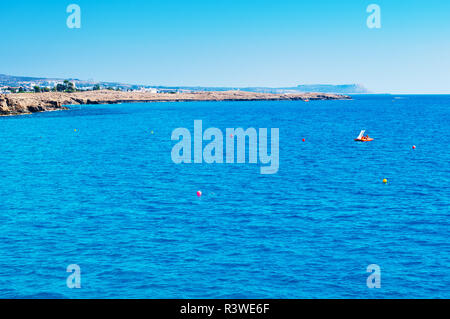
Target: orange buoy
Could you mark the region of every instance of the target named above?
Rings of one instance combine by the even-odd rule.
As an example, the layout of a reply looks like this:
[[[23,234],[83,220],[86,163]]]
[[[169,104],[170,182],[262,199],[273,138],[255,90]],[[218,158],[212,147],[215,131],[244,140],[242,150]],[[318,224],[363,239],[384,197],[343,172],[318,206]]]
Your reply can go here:
[[[387,179],[383,179],[383,183],[387,184],[386,183],[388,182]]]

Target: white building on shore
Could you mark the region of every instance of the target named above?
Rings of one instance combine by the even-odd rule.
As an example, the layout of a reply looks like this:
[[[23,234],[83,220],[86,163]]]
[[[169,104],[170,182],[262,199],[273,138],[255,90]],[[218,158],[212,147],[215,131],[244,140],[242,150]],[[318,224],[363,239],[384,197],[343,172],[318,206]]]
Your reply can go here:
[[[139,92],[152,93],[156,93],[154,94],[158,93],[158,90],[156,88],[141,88],[137,91]]]

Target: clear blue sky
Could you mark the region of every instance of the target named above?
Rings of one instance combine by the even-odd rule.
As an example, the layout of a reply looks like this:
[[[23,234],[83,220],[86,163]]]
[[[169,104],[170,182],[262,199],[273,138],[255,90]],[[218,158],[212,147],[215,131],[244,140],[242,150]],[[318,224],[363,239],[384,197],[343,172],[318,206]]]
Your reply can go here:
[[[31,1],[0,1],[0,29],[3,33],[0,49],[0,73],[19,75],[89,79],[155,85],[250,86],[294,86],[299,84],[326,83],[334,84],[359,83],[376,92],[407,93],[450,93],[450,1],[444,0],[380,0],[362,1],[358,0],[274,1],[217,0],[163,1],[141,0],[35,0]],[[66,27],[66,7],[73,2],[82,8],[82,28],[77,30]],[[366,25],[366,8],[371,2],[381,6],[382,29],[369,29]]]

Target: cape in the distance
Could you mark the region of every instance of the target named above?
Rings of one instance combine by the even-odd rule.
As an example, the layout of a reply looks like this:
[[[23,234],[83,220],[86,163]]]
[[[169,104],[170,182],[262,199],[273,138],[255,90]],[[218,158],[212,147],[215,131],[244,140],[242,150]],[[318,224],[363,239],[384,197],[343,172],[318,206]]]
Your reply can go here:
[[[368,94],[373,93],[362,85],[358,84],[344,84],[340,85],[326,84],[306,84],[290,87],[220,87],[198,86],[172,86],[150,85],[127,84],[118,82],[100,82],[92,80],[82,80],[71,78],[67,79],[55,78],[36,77],[16,76],[0,74],[0,93],[13,93],[18,92],[20,88],[23,92],[30,91],[34,92],[38,86],[39,89],[51,90],[66,80],[72,82],[78,90],[109,89],[124,91],[139,91],[152,89],[166,93],[175,92],[180,92],[185,93],[203,91],[241,91],[259,93],[283,94],[288,93],[304,93],[308,92],[323,93],[350,94]],[[9,89],[13,88],[14,92]]]

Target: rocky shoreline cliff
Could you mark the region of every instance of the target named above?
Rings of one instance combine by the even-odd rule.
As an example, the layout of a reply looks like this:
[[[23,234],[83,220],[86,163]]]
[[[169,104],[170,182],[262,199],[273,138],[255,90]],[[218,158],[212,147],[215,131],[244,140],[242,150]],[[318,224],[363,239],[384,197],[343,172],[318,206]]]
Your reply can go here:
[[[208,92],[182,93],[176,94],[163,93],[129,92],[112,91],[105,90],[101,91],[93,91],[69,93],[50,92],[44,93],[22,93],[16,94],[0,95],[0,116],[9,116],[27,114],[39,112],[62,110],[66,110],[68,105],[93,104],[110,104],[140,102],[171,102],[194,101],[252,101],[275,100],[324,100],[351,99],[349,96],[336,94],[316,93],[284,94],[257,93],[238,91]]]

